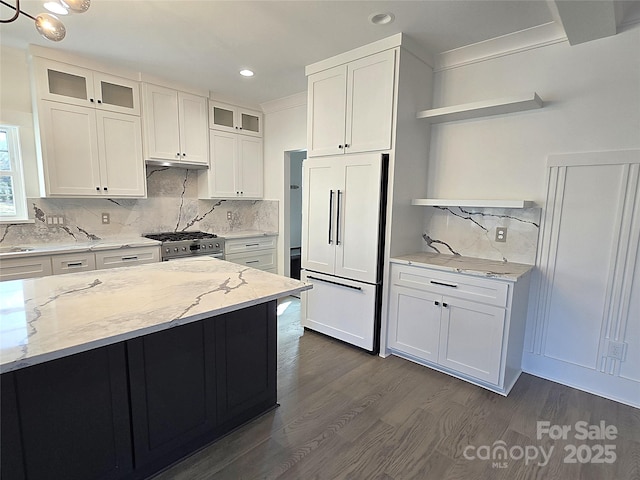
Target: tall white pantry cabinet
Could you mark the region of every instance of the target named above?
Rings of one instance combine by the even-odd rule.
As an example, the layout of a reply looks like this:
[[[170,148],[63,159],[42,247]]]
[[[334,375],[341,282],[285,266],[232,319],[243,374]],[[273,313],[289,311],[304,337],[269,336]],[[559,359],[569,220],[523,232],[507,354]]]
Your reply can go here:
[[[416,111],[431,106],[432,82],[433,71],[428,59],[404,34],[398,34],[305,67],[308,78],[308,165],[332,164],[345,169],[355,158],[371,156],[381,158],[382,154],[389,154],[386,184],[386,201],[377,219],[382,247],[382,260],[369,279],[364,272],[362,277],[352,268],[341,270],[346,261],[333,249],[327,250],[329,231],[316,232],[318,240],[311,240],[303,254],[319,273],[325,267],[332,271],[315,276],[334,275],[348,283],[370,282],[372,293],[360,283],[362,295],[373,295],[375,299],[363,312],[350,314],[349,305],[355,301],[352,294],[344,303],[344,308],[331,314],[313,311],[312,305],[321,305],[313,298],[329,288],[326,282],[303,294],[303,324],[306,318],[329,324],[333,315],[343,317],[339,328],[333,326],[335,331],[350,327],[350,318],[371,324],[373,348],[362,347],[373,352],[379,352],[381,325],[385,325],[388,269],[391,256],[421,250],[422,216],[411,204],[412,197],[423,195],[427,187],[427,159],[429,147],[429,127],[416,120]],[[329,189],[318,212],[328,217]],[[360,241],[363,252],[368,249],[366,237]],[[309,229],[319,229],[316,221]],[[371,210],[376,211],[375,205],[368,205]],[[347,331],[345,337],[354,336]]]

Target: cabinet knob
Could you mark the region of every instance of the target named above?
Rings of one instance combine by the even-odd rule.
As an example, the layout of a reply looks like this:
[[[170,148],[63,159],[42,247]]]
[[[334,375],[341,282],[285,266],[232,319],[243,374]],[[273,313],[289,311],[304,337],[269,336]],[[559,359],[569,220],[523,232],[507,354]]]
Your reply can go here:
[[[109,190],[108,189],[106,186],[102,189],[105,191]]]
[[[181,156],[179,152],[175,154],[177,155],[175,156],[180,157]]]
[[[95,99],[91,98],[88,100],[92,103],[95,101],[93,100]]]
[[[349,144],[345,144],[344,147],[344,148],[348,148],[350,145]]]
[[[235,126],[235,129],[239,129],[239,127],[237,126]]]
[[[185,157],[186,157],[186,153],[182,153],[182,156]]]
[[[437,306],[441,305],[440,304],[440,302],[436,301],[434,301],[434,305]]]
[[[448,304],[446,303],[444,303],[442,304],[444,308],[447,308],[448,306]]]
[[[343,148],[343,145],[338,145],[338,148],[341,149]]]
[[[97,103],[101,104],[102,102],[102,100],[97,100]]]
[[[98,185],[96,188],[96,191],[100,191],[100,187]]]

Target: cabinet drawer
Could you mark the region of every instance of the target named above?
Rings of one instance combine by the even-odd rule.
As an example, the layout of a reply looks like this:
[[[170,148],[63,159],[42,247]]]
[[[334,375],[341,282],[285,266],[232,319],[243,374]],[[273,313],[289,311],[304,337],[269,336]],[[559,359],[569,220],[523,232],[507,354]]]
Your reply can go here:
[[[276,261],[276,254],[275,250],[266,250],[268,251],[263,251],[233,254],[225,256],[225,260],[230,262],[244,265],[261,270],[271,270],[277,268]]]
[[[90,252],[84,252],[75,254],[53,255],[51,258],[53,275],[77,272],[95,270],[95,255]]]
[[[160,251],[159,247],[145,247],[141,248],[126,248],[115,250],[100,252],[95,252],[96,269],[102,269],[157,262],[159,261]]]
[[[393,284],[440,294],[503,307],[507,307],[509,284],[492,279],[475,277],[452,273],[443,272],[426,268],[415,266],[393,264],[391,275]]]
[[[240,239],[225,240],[225,255],[254,251],[256,250],[275,249],[276,247],[276,243],[277,237],[273,236],[263,236],[259,237],[255,237]]]
[[[50,275],[52,274],[51,258],[48,256],[31,256],[27,257],[0,260],[0,281],[33,278]]]

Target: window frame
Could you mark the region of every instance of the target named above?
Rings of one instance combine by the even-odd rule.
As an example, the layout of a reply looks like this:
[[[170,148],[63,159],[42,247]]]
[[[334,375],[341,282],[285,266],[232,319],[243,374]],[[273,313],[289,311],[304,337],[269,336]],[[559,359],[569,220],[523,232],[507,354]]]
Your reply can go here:
[[[24,176],[23,164],[20,145],[19,126],[4,124],[0,124],[0,130],[7,132],[7,146],[11,170],[0,170],[0,176],[9,176],[12,178],[13,198],[16,211],[15,215],[5,215],[0,212],[0,223],[4,224],[9,223],[25,223],[29,221]]]

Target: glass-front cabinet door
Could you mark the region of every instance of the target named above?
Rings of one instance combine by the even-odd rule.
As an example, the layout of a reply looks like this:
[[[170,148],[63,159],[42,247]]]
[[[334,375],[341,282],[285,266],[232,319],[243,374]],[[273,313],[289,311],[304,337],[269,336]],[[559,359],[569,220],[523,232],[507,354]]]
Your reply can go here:
[[[258,112],[253,111],[249,110],[239,109],[238,112],[238,116],[240,117],[240,121],[241,133],[257,136],[262,136],[262,115]]]
[[[262,116],[261,112],[250,110],[235,106],[218,102],[210,101],[209,122],[211,129],[262,137]]]
[[[136,115],[140,116],[139,93],[139,84],[135,81],[109,75],[73,65],[42,59],[38,59],[36,64],[39,94],[41,99],[82,106],[88,106],[105,110]]]
[[[94,72],[94,90],[96,93],[96,99],[97,107],[102,109],[120,113],[124,113],[136,115],[140,115],[139,88],[139,83],[135,81],[119,77],[112,76],[98,72]]]

